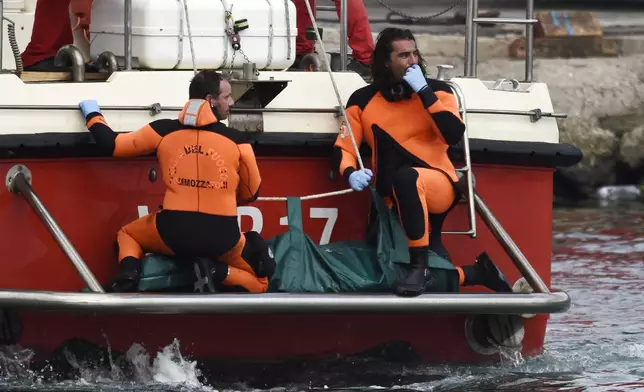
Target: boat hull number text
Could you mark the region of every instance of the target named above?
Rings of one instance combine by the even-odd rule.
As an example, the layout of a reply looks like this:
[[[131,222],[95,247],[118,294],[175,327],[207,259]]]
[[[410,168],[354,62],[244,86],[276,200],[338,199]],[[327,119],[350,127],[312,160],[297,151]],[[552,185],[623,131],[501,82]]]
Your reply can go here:
[[[309,217],[312,219],[325,219],[326,221],[319,242],[320,245],[328,244],[332,235],[338,216],[338,208],[319,208],[311,207],[309,210]],[[261,234],[264,224],[264,218],[260,209],[252,206],[240,206],[238,209],[238,221],[241,226],[242,216],[247,216],[251,218],[252,222],[252,226],[251,231],[255,231]],[[148,206],[142,205],[138,205],[138,213],[139,217],[143,217],[149,213]],[[286,216],[284,216],[279,219],[279,224],[283,226],[288,226],[288,220]]]

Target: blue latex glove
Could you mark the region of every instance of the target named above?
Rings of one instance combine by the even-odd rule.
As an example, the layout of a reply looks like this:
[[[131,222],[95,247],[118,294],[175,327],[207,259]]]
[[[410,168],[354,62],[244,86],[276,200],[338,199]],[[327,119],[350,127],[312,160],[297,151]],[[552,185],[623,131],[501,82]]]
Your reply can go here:
[[[355,171],[350,175],[348,180],[351,188],[356,191],[362,191],[368,184],[372,177],[372,171],[368,169],[360,170]]]
[[[412,88],[417,93],[428,86],[426,79],[421,70],[420,66],[416,65],[416,64],[408,68],[403,78]]]
[[[93,100],[84,100],[79,103],[79,107],[82,112],[85,118],[88,114],[96,112],[101,113],[101,111],[97,101]]]

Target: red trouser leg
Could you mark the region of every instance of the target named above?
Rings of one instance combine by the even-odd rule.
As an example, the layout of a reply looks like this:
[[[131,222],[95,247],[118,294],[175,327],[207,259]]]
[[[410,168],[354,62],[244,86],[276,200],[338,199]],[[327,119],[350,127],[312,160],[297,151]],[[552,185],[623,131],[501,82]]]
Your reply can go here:
[[[313,25],[306,5],[306,0],[292,0],[296,9],[296,23],[298,31],[296,39],[296,55],[302,56],[312,52],[314,48],[314,41],[308,40],[306,37],[306,31],[308,27]],[[316,16],[315,0],[309,0],[312,12]]]
[[[352,57],[361,63],[370,65],[373,51],[374,51],[374,43],[371,29],[369,24],[368,15],[363,0],[347,0],[348,9],[348,13],[347,17],[348,21],[347,32],[349,45],[352,49]],[[340,20],[341,10],[341,0],[334,0],[338,16]]]
[[[73,44],[73,35],[72,33],[69,12],[70,0],[38,0],[35,11],[35,17],[31,39],[25,50],[21,56],[25,67],[31,66],[47,58],[54,57],[59,49],[66,44]]]

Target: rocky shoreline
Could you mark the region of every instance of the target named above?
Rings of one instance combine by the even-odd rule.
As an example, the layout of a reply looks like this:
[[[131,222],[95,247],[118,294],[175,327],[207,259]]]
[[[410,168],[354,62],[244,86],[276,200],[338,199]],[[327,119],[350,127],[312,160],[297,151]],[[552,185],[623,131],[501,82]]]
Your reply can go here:
[[[568,119],[559,120],[561,142],[573,144],[584,152],[584,159],[573,167],[557,170],[555,185],[555,193],[558,198],[581,200],[595,197],[596,190],[602,186],[616,184],[644,184],[644,36],[620,37],[620,55],[616,57],[603,57],[560,59],[546,59],[536,58],[534,62],[534,79],[548,84],[555,111],[568,113]],[[477,76],[486,79],[511,78],[522,79],[524,72],[524,60],[508,58],[508,46],[517,36],[499,36],[479,39]],[[448,73],[448,77],[463,74],[463,36],[438,36],[426,34],[417,34],[418,44],[430,67],[429,72],[433,72],[433,66],[439,64],[451,64],[456,67]],[[338,47],[339,33],[325,28],[325,48],[330,51]]]
[[[547,83],[555,111],[567,113],[569,118],[559,121],[561,142],[577,146],[584,154],[583,160],[575,166],[557,170],[556,195],[566,199],[585,199],[594,197],[596,189],[604,185],[621,184],[636,184],[644,182],[644,53],[630,56],[610,58],[570,59],[536,59],[534,63],[534,79]],[[478,64],[478,77],[494,79],[505,77],[522,78],[524,67],[523,61],[493,58]]]

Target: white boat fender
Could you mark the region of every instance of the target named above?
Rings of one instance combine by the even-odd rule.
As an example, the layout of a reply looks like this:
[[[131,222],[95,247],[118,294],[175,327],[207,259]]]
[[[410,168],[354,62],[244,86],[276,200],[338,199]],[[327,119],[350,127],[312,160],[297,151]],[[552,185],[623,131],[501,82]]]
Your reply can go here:
[[[512,287],[512,291],[515,293],[529,294],[535,291],[533,289],[524,277],[523,277],[515,281],[515,282]],[[521,314],[521,317],[528,319],[533,317],[537,314]]]

